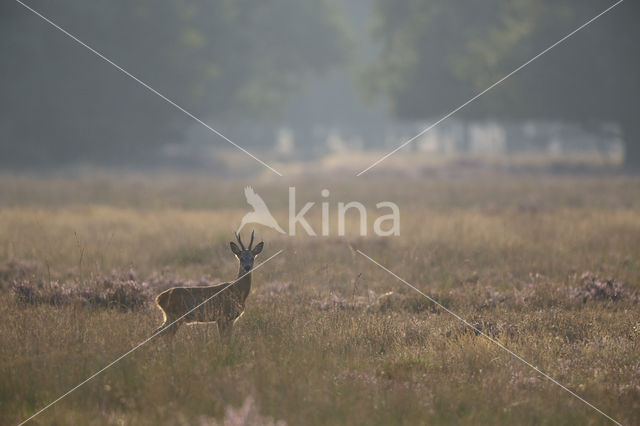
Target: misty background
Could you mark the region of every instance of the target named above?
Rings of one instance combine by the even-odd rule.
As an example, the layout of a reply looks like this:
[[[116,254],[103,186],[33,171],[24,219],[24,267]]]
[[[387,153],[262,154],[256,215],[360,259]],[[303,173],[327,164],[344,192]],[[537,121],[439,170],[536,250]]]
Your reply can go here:
[[[603,0],[492,0],[480,2],[433,0],[272,0],[257,2],[235,0],[209,1],[199,0],[86,2],[31,0],[27,4],[263,160],[280,164],[312,161],[333,156],[347,159],[365,155],[371,163],[613,4]],[[240,162],[249,170],[262,167],[220,138],[83,47],[15,1],[0,4],[0,167],[6,170],[43,170],[81,165],[123,168],[165,167],[231,173]],[[640,170],[640,63],[638,55],[640,4],[627,0],[404,149],[414,157],[540,155],[555,159],[589,156],[628,170]]]

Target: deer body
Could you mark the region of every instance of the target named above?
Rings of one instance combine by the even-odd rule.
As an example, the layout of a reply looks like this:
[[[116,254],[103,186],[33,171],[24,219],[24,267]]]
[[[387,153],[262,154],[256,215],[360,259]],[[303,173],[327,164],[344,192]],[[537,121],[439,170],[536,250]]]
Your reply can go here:
[[[253,233],[248,250],[244,248],[239,236],[237,238],[243,250],[240,250],[232,241],[231,248],[238,258],[240,263],[238,279],[234,282],[202,287],[176,287],[165,290],[156,297],[156,303],[163,313],[164,320],[157,332],[167,329],[166,333],[174,335],[181,323],[187,324],[216,322],[221,336],[230,339],[233,325],[238,318],[244,313],[245,303],[251,289],[251,271],[255,257],[263,248],[262,242],[252,249]]]

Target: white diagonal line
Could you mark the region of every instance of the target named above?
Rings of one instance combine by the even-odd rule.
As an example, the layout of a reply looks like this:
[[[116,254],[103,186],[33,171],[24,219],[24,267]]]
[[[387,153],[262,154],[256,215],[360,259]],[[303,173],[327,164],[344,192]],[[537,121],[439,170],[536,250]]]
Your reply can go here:
[[[593,409],[617,425],[622,426],[622,424],[565,386],[560,383],[552,377],[545,373],[505,346],[501,343],[475,327],[457,314],[453,312],[434,299],[429,296],[405,280],[400,277],[390,270],[358,249],[355,249],[358,253],[372,262],[426,298],[473,330],[481,335],[538,373],[567,392]]]
[[[237,278],[236,280],[230,283],[221,290],[208,298],[165,327],[162,328],[140,343],[108,364],[104,367],[97,371],[81,382],[39,410],[28,418],[21,422],[18,426],[22,426],[23,425],[37,416],[85,384],[93,379],[100,374],[120,361],[124,358],[138,349],[160,334],[164,332],[171,326],[221,293],[233,285],[249,273],[256,270],[284,251],[285,250],[279,250],[279,251],[255,267],[250,271]]]
[[[417,134],[387,154],[382,157],[366,168],[358,173],[356,176],[360,176],[404,147],[429,131],[450,117],[476,100],[480,97],[500,84],[554,48],[568,39],[623,2],[625,0],[618,0],[618,1],[568,34],[539,53],[476,95],[467,101],[451,111],[432,124],[425,128]]]
[[[224,135],[166,96],[126,70],[95,49],[90,46],[37,11],[20,0],[14,0],[18,3],[60,31],[79,44],[87,49],[100,58],[114,67],[118,70],[138,83],[148,90],[156,95],[177,109],[226,141],[278,175],[283,176],[280,172],[266,163],[244,148],[240,146]]]

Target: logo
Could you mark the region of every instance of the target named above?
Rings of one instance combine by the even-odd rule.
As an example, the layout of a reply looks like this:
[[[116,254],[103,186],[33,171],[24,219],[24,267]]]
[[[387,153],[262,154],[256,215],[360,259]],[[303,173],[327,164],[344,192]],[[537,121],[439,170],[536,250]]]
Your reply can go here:
[[[248,185],[244,191],[247,202],[254,210],[244,215],[236,232],[239,234],[246,224],[259,224],[273,229],[282,234],[287,234],[274,217],[263,199]],[[376,203],[376,213],[388,212],[377,217],[373,223],[373,233],[378,236],[398,236],[400,232],[400,209],[394,202],[385,201]],[[368,222],[369,215],[365,205],[357,201],[351,201],[346,203],[342,202],[337,203],[336,215],[338,236],[344,236],[347,228],[347,212],[352,216],[355,212],[359,221],[359,236],[368,236]],[[296,212],[296,187],[289,187],[288,226],[288,236],[295,236],[297,225],[300,225],[309,236],[317,236],[316,232],[304,216],[314,208],[315,202],[307,202],[300,210]],[[331,204],[328,200],[330,193],[328,189],[323,189],[320,194],[323,199],[321,203],[321,236],[329,236],[331,220]]]
[[[269,210],[263,199],[254,191],[252,187],[247,186],[244,191],[247,203],[253,207],[254,211],[246,214],[242,219],[241,223],[236,233],[239,234],[241,230],[246,224],[251,223],[260,224],[271,228],[285,235],[285,231],[280,226]]]

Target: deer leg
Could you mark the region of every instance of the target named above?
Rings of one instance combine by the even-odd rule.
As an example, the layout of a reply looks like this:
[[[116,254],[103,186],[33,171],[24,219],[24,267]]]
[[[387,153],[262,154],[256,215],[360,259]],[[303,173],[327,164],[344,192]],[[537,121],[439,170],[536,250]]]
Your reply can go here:
[[[233,321],[229,321],[225,319],[222,319],[217,321],[217,322],[219,333],[222,339],[228,342],[231,338],[233,323]]]
[[[162,336],[170,337],[174,337],[181,322],[182,321],[175,321],[172,317],[167,317],[165,321],[154,333],[161,333]]]

